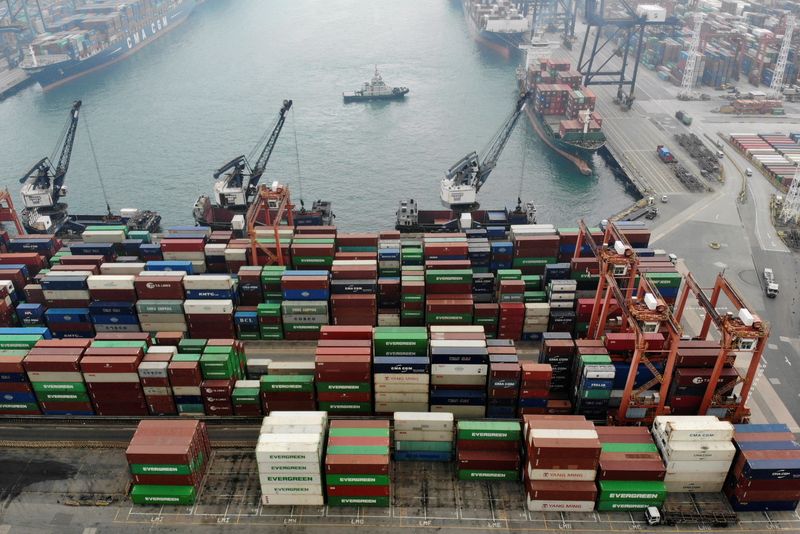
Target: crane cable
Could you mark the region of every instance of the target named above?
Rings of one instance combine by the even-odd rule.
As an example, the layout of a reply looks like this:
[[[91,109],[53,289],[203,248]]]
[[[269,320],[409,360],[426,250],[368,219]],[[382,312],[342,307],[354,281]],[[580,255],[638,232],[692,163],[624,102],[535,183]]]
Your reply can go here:
[[[111,216],[111,210],[105,186],[103,181],[98,162],[88,123],[88,119],[86,115],[85,108],[83,111],[83,123],[85,127],[94,165],[96,170],[102,193],[106,204],[108,215]]]
[[[300,164],[299,152],[297,134],[294,111],[294,107],[291,107],[291,113],[292,127],[293,131],[295,148],[296,164],[300,197],[301,208],[304,209],[303,200],[303,193],[302,178]]]
[[[518,202],[521,203],[521,198],[523,187],[524,181],[526,160],[527,152],[525,144],[525,136],[520,136],[521,141],[522,157],[521,171],[519,183],[518,198]]]

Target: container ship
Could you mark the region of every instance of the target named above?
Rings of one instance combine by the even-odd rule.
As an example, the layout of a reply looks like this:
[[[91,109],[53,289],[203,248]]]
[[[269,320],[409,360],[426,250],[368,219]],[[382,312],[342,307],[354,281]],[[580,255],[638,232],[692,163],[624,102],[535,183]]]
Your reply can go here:
[[[606,137],[602,130],[602,116],[595,110],[596,96],[590,89],[582,85],[582,76],[579,72],[572,70],[570,62],[554,60],[541,55],[541,49],[534,44],[528,48],[525,68],[518,69],[518,82],[521,90],[530,92],[530,103],[526,108],[526,112],[533,127],[542,140],[558,152],[571,160],[586,174],[591,172],[588,165],[594,153],[605,145]]]
[[[491,49],[508,57],[514,52],[519,51],[519,45],[523,44],[529,29],[529,21],[510,0],[463,0],[462,6],[470,33],[477,41]]]
[[[44,90],[52,89],[129,57],[182,23],[192,12],[197,4],[196,0],[115,0],[106,2],[89,4],[76,8],[72,14],[49,25],[54,32],[39,35],[29,46],[21,66]]]

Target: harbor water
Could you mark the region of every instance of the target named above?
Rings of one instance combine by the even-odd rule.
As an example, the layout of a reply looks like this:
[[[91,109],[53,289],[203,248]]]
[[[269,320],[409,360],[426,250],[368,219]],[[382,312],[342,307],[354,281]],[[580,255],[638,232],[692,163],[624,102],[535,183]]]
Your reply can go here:
[[[100,213],[104,211],[103,187],[112,209],[135,207],[160,211],[165,225],[192,223],[192,205],[199,194],[210,194],[214,170],[240,154],[248,154],[277,116],[283,99],[290,98],[295,102],[261,183],[289,182],[295,201],[332,200],[338,227],[350,232],[391,228],[399,199],[414,198],[424,208],[439,209],[439,182],[446,169],[471,150],[482,151],[513,108],[516,95],[515,71],[519,58],[506,59],[472,41],[458,0],[408,0],[401,2],[360,2],[353,0],[211,0],[198,7],[186,23],[126,60],[47,93],[34,85],[0,104],[0,185],[9,188],[21,208],[18,178],[55,146],[73,100],[83,99],[82,118],[66,183],[71,213]],[[599,156],[594,156],[594,176],[586,177],[542,143],[523,116],[479,198],[484,208],[513,207],[518,196],[536,203],[540,221],[571,227],[580,216],[594,223],[629,205],[633,201]],[[405,101],[343,104],[342,92],[356,89],[371,76],[376,63],[388,85],[403,85],[412,89]],[[103,180],[99,182],[87,136],[88,123]]]

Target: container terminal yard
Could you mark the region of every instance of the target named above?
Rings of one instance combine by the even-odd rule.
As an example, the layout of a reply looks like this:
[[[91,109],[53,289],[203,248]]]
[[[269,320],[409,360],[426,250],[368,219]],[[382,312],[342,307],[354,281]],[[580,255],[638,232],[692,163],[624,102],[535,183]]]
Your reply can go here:
[[[800,531],[797,498],[798,371],[797,258],[776,234],[769,208],[774,187],[730,135],[789,128],[800,109],[785,102],[786,119],[713,115],[706,101],[684,101],[651,71],[641,70],[632,109],[623,112],[608,88],[595,88],[609,151],[644,199],[653,196],[659,215],[651,220],[595,225],[576,220],[576,229],[556,229],[545,224],[511,225],[499,238],[462,218],[457,233],[402,235],[398,233],[344,234],[325,224],[292,230],[288,187],[261,187],[246,215],[243,235],[169,226],[161,237],[117,226],[88,226],[77,239],[62,243],[51,237],[6,238],[1,256],[5,328],[28,327],[30,331],[0,330],[2,411],[0,426],[0,532],[90,532],[164,530],[235,531],[282,527],[289,531],[320,532],[331,529],[573,531]],[[690,131],[720,153],[721,179],[698,178],[704,191],[690,189],[655,152],[666,145],[696,177],[701,171],[673,136]],[[159,459],[146,443],[177,443],[198,416],[206,422],[191,428],[192,481],[186,487],[147,472],[163,464],[187,464]],[[309,463],[270,463],[265,452],[283,450],[312,455],[327,474],[303,486],[264,483],[279,467],[297,469]],[[192,488],[191,498],[179,504],[140,504],[146,483],[163,487]],[[317,486],[328,504],[302,504],[304,495],[282,495],[280,489]],[[399,358],[384,345],[411,340],[425,348]],[[652,503],[671,526],[649,524],[641,502]],[[775,299],[765,294],[764,268],[770,268],[781,290]],[[352,472],[387,481],[347,489]],[[139,331],[160,332],[149,347],[119,340],[136,339]],[[385,456],[380,476],[353,466],[376,463],[374,456]],[[652,473],[633,472],[633,465],[650,460],[662,465]],[[378,506],[339,506],[348,499],[373,499]],[[578,52],[559,49],[554,56],[576,62]],[[679,110],[694,117],[690,128],[674,117]],[[238,279],[205,277],[200,272],[238,274]],[[281,393],[280,384],[298,385],[300,393]],[[703,412],[736,424],[699,419]],[[582,447],[581,460],[562,451]],[[352,458],[334,470],[338,454]],[[511,338],[516,349],[491,341]],[[619,457],[630,465],[609,467]],[[303,411],[282,419],[282,410]],[[538,476],[567,477],[553,483]]]

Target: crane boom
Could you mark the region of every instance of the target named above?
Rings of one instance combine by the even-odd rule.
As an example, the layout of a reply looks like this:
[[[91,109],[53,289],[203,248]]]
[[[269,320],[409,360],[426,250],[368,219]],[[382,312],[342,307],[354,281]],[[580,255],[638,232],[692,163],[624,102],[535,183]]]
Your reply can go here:
[[[27,208],[44,208],[51,207],[58,203],[58,199],[66,193],[64,182],[69,166],[77,129],[81,101],[74,101],[65,128],[60,137],[54,153],[60,151],[58,163],[55,167],[51,160],[46,157],[37,162],[19,181],[23,184],[22,193],[24,203]]]
[[[283,105],[279,113],[279,117],[260,155],[252,169],[250,185],[255,186],[258,182],[265,169],[285,122],[286,114],[292,106],[292,100],[284,100]]]
[[[450,167],[441,182],[441,200],[444,205],[452,208],[473,206],[476,202],[476,194],[487,180],[489,175],[495,167],[504,148],[523,110],[524,110],[531,92],[525,92],[519,96],[514,110],[491,140],[482,158],[474,151],[469,153],[460,159],[457,163]]]
[[[503,150],[512,133],[519,118],[526,105],[530,93],[526,92],[520,96],[517,102],[515,110],[508,118],[494,138],[482,159],[478,174],[475,178],[475,185],[478,191],[488,178],[489,175],[496,165]]]
[[[284,100],[277,119],[272,128],[265,133],[256,145],[254,152],[263,145],[253,166],[245,155],[238,156],[216,170],[213,175],[217,182],[214,186],[214,192],[218,205],[229,208],[243,210],[247,208],[251,202],[259,181],[263,174],[285,122],[286,114],[292,106],[292,100]]]

